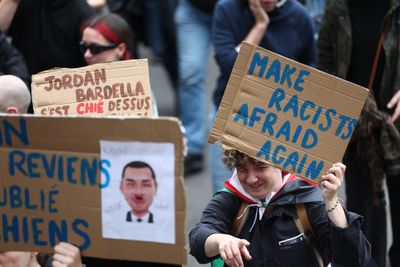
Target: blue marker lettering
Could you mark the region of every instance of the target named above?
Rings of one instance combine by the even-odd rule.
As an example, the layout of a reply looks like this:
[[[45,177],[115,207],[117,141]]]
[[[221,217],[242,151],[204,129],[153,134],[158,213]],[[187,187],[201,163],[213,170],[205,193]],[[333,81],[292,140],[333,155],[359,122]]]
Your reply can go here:
[[[19,186],[15,185],[11,185],[9,189],[10,193],[10,208],[15,209],[21,208],[22,204],[21,193],[21,189]]]
[[[110,180],[110,175],[106,167],[111,168],[111,162],[108,160],[103,159],[100,163],[100,170],[103,175],[104,181],[103,178],[99,187],[103,189],[109,186]]]
[[[282,153],[285,153],[286,152],[286,148],[285,147],[281,145],[277,145],[277,146],[274,151],[273,154],[272,158],[272,162],[277,165],[279,165],[284,161],[284,157],[278,157],[280,151],[282,151]]]
[[[280,77],[281,67],[280,61],[276,59],[271,64],[265,77],[268,81],[273,75],[274,77],[274,82],[277,83],[280,81]]]
[[[277,121],[278,118],[276,114],[272,112],[271,112],[267,114],[265,118],[261,132],[264,133],[268,130],[268,133],[271,137],[272,136],[274,135],[274,131],[273,126]]]
[[[97,177],[98,163],[96,158],[93,158],[91,163],[90,165],[88,160],[84,158],[81,162],[81,183],[82,185],[86,185],[86,181],[88,177],[89,183],[91,185],[95,185],[97,181],[96,180]]]
[[[257,107],[255,107],[252,112],[252,113],[249,123],[249,127],[254,127],[254,125],[256,121],[260,121],[261,119],[261,117],[256,114],[258,113],[265,114],[266,112],[265,110]]]
[[[304,121],[307,121],[311,116],[310,114],[306,115],[305,116],[305,112],[307,108],[308,107],[309,107],[313,109],[315,108],[315,104],[312,102],[308,100],[307,100],[305,101],[304,101],[300,108],[300,119]]]
[[[269,102],[268,107],[269,108],[273,108],[274,104],[275,106],[275,110],[279,112],[281,110],[281,106],[280,104],[285,98],[285,93],[283,89],[279,88],[277,88],[273,93]]]
[[[290,121],[286,121],[281,127],[279,131],[277,132],[276,137],[276,138],[280,138],[281,135],[283,135],[286,141],[289,141],[290,139],[290,127],[291,129]]]
[[[280,82],[281,86],[282,85],[286,82],[287,83],[287,87],[290,88],[292,87],[292,82],[291,77],[296,71],[296,67],[290,68],[290,65],[286,63],[285,68],[282,74],[282,76]]]
[[[283,110],[285,113],[290,110],[292,110],[293,114],[293,115],[296,119],[298,115],[298,108],[299,110],[298,103],[298,97],[297,95],[293,95],[289,100],[288,102],[285,106]]]
[[[58,243],[61,241],[66,242],[68,242],[68,235],[67,228],[67,224],[65,220],[61,220],[61,228],[54,220],[50,220],[48,224],[49,242],[51,247],[53,247]]]
[[[35,162],[35,159],[42,159],[41,154],[40,154],[36,152],[31,152],[33,153],[29,153],[27,157],[27,161],[29,177],[34,178],[40,178],[40,171],[37,170],[39,166],[37,162]]]
[[[55,154],[54,153],[51,157],[50,163],[45,155],[42,155],[43,161],[43,167],[46,173],[46,176],[50,178],[53,178],[55,173],[56,165],[56,158],[57,158]]]
[[[236,123],[237,122],[240,120],[243,120],[243,125],[246,126],[247,126],[248,122],[248,104],[242,104],[239,110],[235,116],[233,121]]]
[[[40,239],[40,235],[41,236],[43,232],[40,228],[40,227],[38,226],[42,224],[44,220],[41,218],[33,218],[31,221],[32,226],[33,242],[35,245],[40,246],[46,246],[47,244],[47,242]]]
[[[12,220],[9,225],[7,214],[3,214],[2,217],[2,241],[6,242],[6,244],[9,240],[9,233],[10,235],[11,233],[13,242],[19,242],[19,229],[18,218],[17,216],[13,216]]]
[[[303,70],[300,70],[296,80],[294,84],[294,89],[300,92],[301,92],[305,89],[304,88],[300,86],[303,82],[304,84],[304,76],[306,76],[310,74],[310,72],[306,70],[302,69]]]
[[[72,225],[72,228],[75,233],[82,237],[83,241],[81,245],[77,245],[80,249],[82,251],[86,250],[90,245],[91,243],[90,236],[84,231],[79,228],[83,227],[87,229],[89,226],[88,222],[82,219],[75,219]]]
[[[20,118],[19,121],[19,129],[18,129],[12,124],[9,121],[5,120],[2,121],[4,133],[5,142],[7,146],[13,146],[13,137],[15,138],[24,145],[29,145],[28,133],[27,130],[26,123],[26,119],[24,118]],[[1,132],[0,133],[0,145],[3,145],[3,136]]]
[[[23,167],[26,157],[24,152],[19,150],[14,150],[9,153],[9,174],[10,176],[14,176],[16,173],[16,169],[18,169],[20,173],[21,173],[25,176],[27,176],[27,172]]]
[[[317,179],[321,172],[324,166],[324,162],[322,161],[321,160],[318,164],[318,166],[315,165],[317,164],[316,160],[313,160],[308,167],[305,173],[306,178],[307,177],[311,177],[312,181],[313,180]]]
[[[253,75],[255,67],[257,66],[261,68],[260,69],[258,73],[258,77],[260,77],[260,78],[264,76],[264,72],[265,72],[268,61],[268,56],[264,56],[262,59],[260,56],[260,52],[255,52],[252,59],[248,73],[249,74]]]
[[[261,158],[263,155],[265,160],[269,160],[270,156],[271,144],[271,142],[267,140],[262,147],[257,153],[257,157],[259,157]]]
[[[74,179],[73,176],[75,169],[73,165],[79,159],[76,157],[68,157],[67,160],[67,164],[66,168],[67,174],[67,180],[72,184],[77,184],[77,180]]]
[[[289,165],[291,165],[292,169],[292,173],[293,172],[297,169],[296,168],[298,161],[299,157],[298,152],[292,152],[288,157],[283,166],[283,168],[287,170]]]
[[[335,109],[331,108],[325,112],[326,123],[325,127],[322,123],[320,125],[319,123],[318,129],[323,132],[324,132],[328,131],[331,126],[332,122],[332,120],[331,116],[336,116],[336,112]]]
[[[312,129],[307,129],[305,132],[304,136],[302,140],[301,146],[305,149],[310,149],[316,146],[318,142],[318,137],[314,130]]]

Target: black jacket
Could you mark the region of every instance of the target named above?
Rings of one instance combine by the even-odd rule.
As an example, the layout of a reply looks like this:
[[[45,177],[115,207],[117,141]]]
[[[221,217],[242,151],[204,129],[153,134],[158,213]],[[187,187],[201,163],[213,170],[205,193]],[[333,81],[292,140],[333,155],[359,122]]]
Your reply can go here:
[[[293,218],[297,218],[296,203],[304,203],[310,223],[317,237],[317,243],[324,261],[329,262],[331,258],[338,264],[351,267],[362,266],[370,260],[370,246],[360,229],[361,216],[345,211],[350,226],[344,229],[336,227],[328,218],[319,188],[313,187],[300,180],[296,180],[286,185],[280,193],[273,198],[266,210],[261,220],[257,220],[253,229],[249,231],[253,222],[257,207],[250,207],[249,214],[243,228],[237,237],[246,239],[250,242],[249,251],[252,256],[252,261],[244,261],[246,267],[267,267],[278,266],[282,267],[303,266],[311,267],[317,265],[313,256],[312,250],[305,239],[297,243],[288,245],[279,245],[279,242],[300,235]],[[212,234],[219,233],[228,234],[231,228],[233,220],[236,216],[241,205],[242,200],[231,193],[221,192],[214,197],[203,212],[201,220],[190,233],[189,239],[190,243],[190,253],[201,263],[206,263],[212,260],[205,255],[204,248],[205,240]]]
[[[79,44],[81,37],[81,24],[95,13],[85,0],[25,0],[20,2],[17,9],[7,34],[11,36],[13,45],[23,54],[29,70],[30,74],[35,74],[41,71],[56,67],[68,67],[72,68],[86,65],[82,54],[80,50]]]
[[[16,48],[13,47],[7,40],[5,35],[0,30],[0,75],[5,75],[7,74],[14,75],[20,78],[29,86],[29,75],[27,67],[23,57]]]

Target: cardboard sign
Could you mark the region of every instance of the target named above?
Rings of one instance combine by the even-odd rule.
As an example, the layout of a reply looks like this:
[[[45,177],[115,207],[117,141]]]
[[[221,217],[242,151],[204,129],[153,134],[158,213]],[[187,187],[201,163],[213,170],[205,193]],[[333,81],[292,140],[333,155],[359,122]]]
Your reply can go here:
[[[156,119],[110,118],[78,118],[11,116],[0,116],[0,244],[1,250],[15,250],[52,252],[53,246],[61,240],[70,242],[80,247],[84,256],[177,264],[186,264],[185,214],[186,210],[185,195],[182,176],[183,138],[178,120],[171,118]],[[116,180],[121,182],[121,171],[118,167],[115,171],[119,175],[113,175],[114,162],[107,160],[115,153],[121,153],[125,148],[119,151],[113,146],[107,148],[106,158],[100,157],[100,143],[101,141],[129,143],[133,141],[142,145],[147,143],[162,144],[161,148],[168,147],[168,151],[173,151],[172,179],[174,179],[174,195],[169,197],[173,200],[174,228],[175,234],[172,242],[135,241],[134,234],[132,239],[102,238],[102,215],[101,192]],[[155,163],[153,167],[158,175],[157,179],[160,188],[163,177]],[[155,226],[160,226],[160,212],[155,212]],[[162,206],[163,202],[159,200],[159,207],[152,210],[170,211]],[[133,225],[129,231],[138,230]],[[112,203],[106,203],[108,208],[112,207]],[[116,219],[125,222],[125,217]]]
[[[216,117],[215,123],[209,136],[209,143],[219,141],[225,146],[236,149],[253,157],[304,178],[318,182],[321,175],[326,173],[333,163],[341,161],[365,101],[368,94],[367,89],[273,53],[259,47],[246,43],[242,44]]]
[[[48,116],[55,115],[91,115],[124,114],[147,116],[153,116],[152,98],[147,59],[140,59],[138,60],[129,60],[98,64],[80,68],[64,68],[48,70],[32,76],[32,99],[35,114]]]

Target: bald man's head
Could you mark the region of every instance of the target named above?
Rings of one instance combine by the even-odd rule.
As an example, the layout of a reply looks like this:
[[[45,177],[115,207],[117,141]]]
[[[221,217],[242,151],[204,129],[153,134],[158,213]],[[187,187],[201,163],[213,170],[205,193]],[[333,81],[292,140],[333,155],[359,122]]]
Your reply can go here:
[[[30,94],[29,90],[24,82],[19,78],[15,76],[11,75],[2,75],[0,78],[0,112],[5,113],[26,113],[28,109],[30,102]]]

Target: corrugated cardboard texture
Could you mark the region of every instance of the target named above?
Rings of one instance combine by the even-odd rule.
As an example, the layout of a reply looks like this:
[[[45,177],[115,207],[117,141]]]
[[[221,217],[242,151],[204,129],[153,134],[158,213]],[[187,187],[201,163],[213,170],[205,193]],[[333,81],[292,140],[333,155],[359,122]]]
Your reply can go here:
[[[84,256],[177,264],[186,264],[185,219],[186,205],[182,174],[183,138],[179,123],[175,118],[150,119],[86,118],[36,117],[0,116],[0,123],[0,243],[1,250],[17,250],[51,252],[49,229],[51,224],[60,228],[64,223],[68,233],[66,237],[68,241],[81,246],[86,236],[90,236],[90,246],[82,252]],[[175,144],[175,198],[176,244],[167,244],[106,239],[102,238],[100,172],[100,140],[158,142],[169,142]],[[94,183],[90,182],[89,176],[81,173],[83,160],[98,167],[94,172]],[[68,162],[74,166],[75,170],[69,179],[67,168]],[[19,193],[11,188],[20,187]],[[54,200],[50,205],[49,197]],[[61,158],[64,164],[58,164]],[[19,227],[11,227],[12,223]],[[18,242],[13,241],[18,236]]]
[[[368,93],[367,89],[276,54],[257,46],[243,42],[237,58],[209,137],[209,143],[219,141],[226,147],[234,148],[253,157],[310,180],[319,181],[319,177],[327,171],[333,163],[341,161]]]
[[[148,116],[152,116],[153,112],[152,103],[152,98],[147,59],[139,59],[137,60],[129,60],[91,65],[86,67],[69,69],[67,68],[51,69],[32,76],[32,95],[34,111],[36,115],[87,115],[126,114]]]

